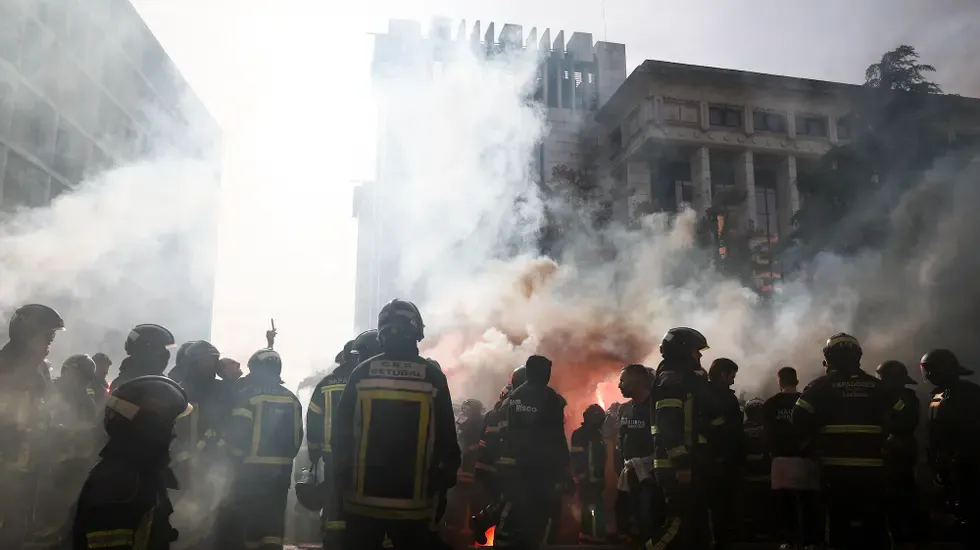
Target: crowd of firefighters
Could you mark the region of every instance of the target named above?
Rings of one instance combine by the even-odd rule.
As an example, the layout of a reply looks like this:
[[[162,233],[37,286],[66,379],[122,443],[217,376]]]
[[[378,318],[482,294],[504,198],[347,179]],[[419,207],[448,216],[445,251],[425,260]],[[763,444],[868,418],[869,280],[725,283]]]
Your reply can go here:
[[[281,381],[282,360],[274,349],[275,327],[266,333],[267,343],[247,361],[248,374],[206,341],[190,341],[177,348],[174,367],[165,375],[175,337],[162,325],[140,324],[129,332],[117,379],[107,382],[111,360],[103,354],[70,356],[53,382],[46,356],[64,320],[50,307],[32,303],[17,310],[9,323],[10,340],[0,352],[0,549],[282,549],[293,468],[305,440],[309,467],[298,470],[294,488],[300,505],[318,512],[324,549],[435,549],[486,541],[492,531],[494,546],[529,550],[556,541],[566,498],[577,494],[581,544],[613,542],[651,549],[726,549],[741,541],[776,541],[788,548],[910,548],[931,538],[935,508],[927,505],[917,476],[919,403],[906,367],[895,360],[880,364],[874,377],[861,369],[862,350],[856,338],[840,332],[823,346],[825,373],[798,392],[797,372],[789,366],[778,370],[779,394],[741,404],[732,388],[739,368],[731,359],[716,359],[705,371],[700,358],[709,343],[700,332],[683,326],[669,330],[661,341],[659,366],[625,365],[618,384],[626,403],[607,410],[591,404],[568,441],[565,436],[566,401],[549,386],[552,362],[535,354],[518,368],[488,413],[477,400],[465,400],[458,420],[445,375],[436,361],[419,356],[424,327],[419,310],[409,302],[394,299],[380,310],[377,329],[360,334],[337,355],[337,366],[316,385],[306,410]],[[980,417],[980,387],[961,378],[970,373],[949,350],[937,349],[921,357],[922,376],[935,387],[927,409],[927,464],[957,540],[980,541],[980,433],[970,423]],[[615,529],[607,529],[604,510],[612,493]]]

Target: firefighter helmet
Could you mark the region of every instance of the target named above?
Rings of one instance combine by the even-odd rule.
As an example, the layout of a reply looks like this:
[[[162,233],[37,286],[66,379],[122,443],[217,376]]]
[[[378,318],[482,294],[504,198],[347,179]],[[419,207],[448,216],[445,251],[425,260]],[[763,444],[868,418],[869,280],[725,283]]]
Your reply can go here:
[[[461,411],[465,416],[469,417],[482,415],[485,406],[478,399],[465,399],[461,405]]]
[[[67,373],[71,373],[80,377],[81,379],[86,380],[94,378],[96,370],[96,364],[94,360],[86,354],[77,354],[71,356],[64,361],[61,371],[62,377]]]
[[[764,405],[764,401],[758,398],[754,398],[745,403],[744,409],[745,417],[750,420],[757,421],[761,421]]]
[[[176,420],[192,412],[192,408],[183,389],[174,381],[164,376],[156,375],[148,375],[129,380],[113,390],[106,403],[104,424],[107,434],[111,437],[127,437],[169,444]]]
[[[356,337],[353,342],[353,351],[359,354],[359,360],[364,361],[382,353],[380,342],[378,336],[378,332],[375,328],[363,332]]]
[[[247,366],[250,372],[262,372],[279,376],[282,369],[282,361],[280,355],[275,350],[264,348],[255,352],[248,361]]]
[[[220,354],[219,350],[209,342],[204,340],[201,340],[190,343],[185,349],[185,359],[190,362],[193,362],[205,358],[219,358]]]
[[[163,326],[155,324],[140,324],[131,329],[124,346],[126,353],[131,356],[137,355],[142,352],[165,349],[175,344],[175,340],[173,334]]]
[[[601,405],[595,404],[590,404],[585,410],[583,414],[583,421],[588,422],[594,420],[598,422],[604,421],[606,414],[604,410]]]
[[[10,320],[8,330],[9,338],[13,341],[22,341],[41,331],[57,331],[65,329],[65,323],[59,313],[50,307],[40,304],[28,304],[16,309]]]
[[[660,345],[660,351],[663,357],[691,357],[694,353],[703,351],[709,348],[707,341],[703,334],[693,328],[685,327],[676,327],[668,330],[664,336]]]
[[[917,382],[909,376],[907,368],[904,363],[896,360],[889,360],[880,364],[876,369],[876,373],[881,380],[890,380],[901,381],[901,385],[917,384]]]
[[[424,338],[424,324],[419,310],[413,303],[398,299],[393,299],[384,306],[379,313],[377,330],[381,339],[389,335],[399,335],[404,334],[418,342]]]
[[[841,332],[832,336],[827,340],[823,349],[823,356],[829,361],[833,360],[837,361],[844,360],[859,361],[862,355],[862,350],[860,344],[856,338],[846,333]]]
[[[342,350],[338,352],[334,359],[334,362],[339,365],[343,363],[344,361],[344,351]]]
[[[512,373],[510,381],[511,390],[515,389],[524,383],[527,379],[526,367],[523,364],[515,369]]]
[[[295,486],[296,497],[301,506],[311,511],[319,511],[324,507],[323,494],[319,487],[320,483],[316,471],[316,463],[312,467],[304,468],[300,470],[296,477]]]
[[[962,366],[954,353],[947,349],[935,349],[923,355],[920,361],[920,366],[924,376],[930,379],[960,376],[972,374],[973,371]]]

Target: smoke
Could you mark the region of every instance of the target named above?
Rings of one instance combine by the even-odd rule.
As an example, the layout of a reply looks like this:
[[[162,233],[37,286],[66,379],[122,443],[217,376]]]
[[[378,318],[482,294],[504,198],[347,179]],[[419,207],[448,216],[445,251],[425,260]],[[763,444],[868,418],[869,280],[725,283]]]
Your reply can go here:
[[[381,181],[390,184],[381,200],[390,200],[383,239],[409,298],[419,301],[427,325],[423,351],[446,369],[457,398],[475,397],[492,402],[514,368],[535,352],[554,360],[552,385],[565,395],[574,416],[594,401],[607,405],[622,399],[616,387],[619,370],[629,362],[657,365],[659,339],[671,326],[690,325],[705,333],[711,346],[703,363],[725,356],[741,365],[735,389],[757,396],[773,390],[776,369],[787,364],[799,369],[803,383],[821,373],[822,345],[830,335],[846,330],[864,342],[866,370],[886,359],[899,359],[914,367],[921,352],[946,342],[972,348],[964,324],[969,309],[955,298],[975,271],[960,259],[956,233],[977,234],[969,207],[974,177],[949,163],[936,166],[903,200],[892,219],[896,238],[909,232],[910,209],[925,225],[914,232],[919,244],[866,252],[854,258],[822,254],[807,267],[807,280],[784,280],[770,304],[762,304],[754,292],[712,270],[705,254],[694,247],[696,213],[648,215],[636,229],[613,223],[599,230],[583,220],[586,215],[534,183],[535,147],[548,130],[539,106],[527,100],[539,61],[533,48],[487,58],[467,43],[448,43],[453,58],[432,75],[427,70],[431,47],[424,41],[401,44],[402,55],[416,60],[412,70],[388,74],[380,87],[384,138]],[[538,243],[548,211],[563,219],[560,252],[549,258],[539,256]]]

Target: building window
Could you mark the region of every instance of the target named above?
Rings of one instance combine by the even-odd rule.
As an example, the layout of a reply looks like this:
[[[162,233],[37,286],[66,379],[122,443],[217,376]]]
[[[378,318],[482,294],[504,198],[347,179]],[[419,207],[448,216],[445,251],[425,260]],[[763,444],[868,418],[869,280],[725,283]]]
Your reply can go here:
[[[682,210],[685,205],[693,207],[695,194],[693,181],[675,181],[675,195],[677,199],[676,207],[678,211]]]
[[[610,151],[610,158],[614,157],[618,154],[622,147],[623,143],[622,128],[618,127],[609,135]]]
[[[849,139],[851,136],[851,132],[850,121],[848,117],[842,117],[837,120],[837,134],[839,139]]]
[[[742,108],[722,106],[709,106],[709,125],[717,127],[742,128],[743,124],[743,112]]]
[[[25,86],[21,86],[18,91],[11,120],[10,137],[13,142],[21,147],[28,153],[45,163],[50,163],[54,147],[57,113],[42,99]]]
[[[31,208],[43,206],[47,203],[49,175],[26,158],[9,150],[4,174],[2,194],[0,202],[4,211],[10,212],[19,207],[27,207]]]
[[[755,195],[756,205],[757,227],[761,235],[768,242],[775,242],[779,229],[778,219],[777,188],[776,173],[774,169],[762,168],[755,171]]]
[[[787,134],[787,119],[785,114],[767,111],[755,110],[753,113],[753,125],[755,131],[783,134]]]
[[[828,133],[827,128],[827,118],[819,116],[804,116],[796,116],[796,130],[798,135],[814,137],[827,137]]]
[[[59,125],[56,141],[54,157],[52,168],[71,182],[77,184],[82,179],[88,151],[89,142],[68,120],[62,119]]]
[[[698,104],[689,102],[666,100],[662,103],[662,116],[665,121],[676,124],[689,124],[696,125],[699,121],[699,111]]]

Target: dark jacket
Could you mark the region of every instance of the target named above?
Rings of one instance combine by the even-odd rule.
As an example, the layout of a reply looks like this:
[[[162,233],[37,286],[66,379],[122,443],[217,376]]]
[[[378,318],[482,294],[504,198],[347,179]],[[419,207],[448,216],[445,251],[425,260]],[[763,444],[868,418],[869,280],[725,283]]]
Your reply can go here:
[[[50,418],[44,401],[50,390],[50,382],[42,369],[46,370],[46,365],[24,360],[22,355],[9,343],[0,349],[0,459],[4,468],[16,471],[31,471],[36,469],[39,460],[44,460],[43,438],[35,437],[48,427]]]
[[[591,486],[599,491],[604,486],[606,462],[606,446],[602,434],[601,426],[590,426],[583,423],[580,427],[573,431],[571,436],[570,447],[571,460],[573,472],[581,487]]]
[[[719,426],[722,418],[713,405],[707,380],[690,366],[677,364],[671,361],[664,361],[659,366],[654,388],[655,406],[655,470],[688,469],[700,466],[706,466],[710,457],[707,446],[712,426]]]
[[[976,419],[980,417],[980,386],[968,381],[958,379],[944,387],[934,388],[929,410],[928,439],[928,456],[930,464],[936,474],[943,478],[954,473],[955,469],[964,468],[972,469],[975,474],[980,468],[980,434],[975,425]]]
[[[333,418],[350,375],[358,364],[353,361],[348,361],[339,365],[322,379],[314,388],[307,411],[306,422],[306,428],[307,446],[310,460],[315,463],[319,459],[324,458],[331,462],[332,449],[330,444]]]
[[[648,398],[640,402],[628,402],[619,409],[619,428],[618,439],[622,460],[628,461],[634,458],[646,457],[654,454],[654,401],[652,393]]]
[[[769,454],[774,457],[795,456],[799,454],[799,447],[793,427],[792,421],[793,411],[800,396],[799,392],[780,392],[767,399],[763,406],[763,426]]]
[[[501,405],[503,417],[500,423],[500,456],[497,461],[498,470],[505,467],[522,475],[529,475],[533,478],[553,476],[559,479],[567,473],[570,461],[568,444],[564,434],[564,410],[566,403],[563,397],[547,385],[548,377],[541,375],[529,365],[527,369],[527,381],[511,392]]]

